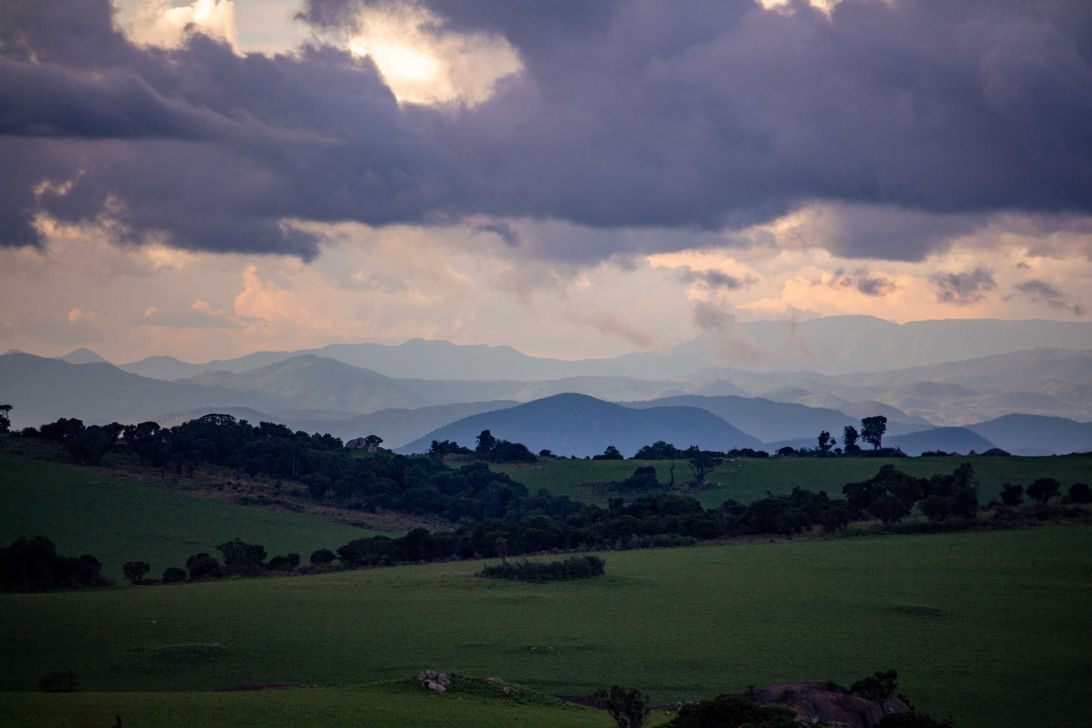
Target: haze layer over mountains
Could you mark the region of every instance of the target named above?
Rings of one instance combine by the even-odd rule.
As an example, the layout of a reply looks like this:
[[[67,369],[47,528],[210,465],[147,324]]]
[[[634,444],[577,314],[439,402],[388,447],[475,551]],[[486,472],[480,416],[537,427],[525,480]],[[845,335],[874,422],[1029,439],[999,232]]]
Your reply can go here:
[[[840,436],[842,428],[877,413],[889,418],[886,445],[901,446],[909,455],[928,450],[967,452],[999,447],[1019,455],[1092,451],[1092,324],[1075,322],[968,320],[926,321],[900,325],[869,317],[853,316],[801,321],[744,323],[733,339],[701,337],[663,352],[641,352],[615,358],[571,361],[526,356],[512,348],[413,340],[400,345],[342,344],[296,352],[260,352],[234,359],[192,364],[161,355],[118,366],[83,348],[57,360],[12,351],[0,357],[0,400],[13,405],[13,426],[35,426],[63,417],[78,417],[89,423],[155,421],[168,426],[212,411],[350,438],[378,433],[389,447],[412,451],[427,450],[432,439],[451,439],[469,447],[480,430],[560,454],[586,456],[615,444],[626,456],[654,439],[707,448],[813,446],[820,429]],[[729,364],[728,354],[745,355]]]

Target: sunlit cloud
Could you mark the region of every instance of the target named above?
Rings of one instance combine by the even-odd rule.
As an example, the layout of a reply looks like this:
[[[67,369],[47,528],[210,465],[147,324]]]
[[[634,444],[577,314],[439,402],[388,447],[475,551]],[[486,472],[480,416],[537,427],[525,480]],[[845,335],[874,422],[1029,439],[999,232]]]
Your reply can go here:
[[[399,102],[425,104],[456,102],[473,105],[488,99],[500,78],[519,72],[522,67],[515,50],[501,37],[484,33],[459,33],[441,29],[441,20],[424,7],[410,3],[402,5],[384,4],[363,9],[357,19],[355,29],[348,42],[348,49],[356,56],[371,57]]]
[[[189,5],[173,6],[170,0],[149,0],[122,14],[122,26],[127,28],[129,37],[137,43],[168,48],[176,48],[182,46],[190,32],[198,32],[226,42],[234,48],[238,48],[238,32],[234,2],[230,0],[196,0]]]

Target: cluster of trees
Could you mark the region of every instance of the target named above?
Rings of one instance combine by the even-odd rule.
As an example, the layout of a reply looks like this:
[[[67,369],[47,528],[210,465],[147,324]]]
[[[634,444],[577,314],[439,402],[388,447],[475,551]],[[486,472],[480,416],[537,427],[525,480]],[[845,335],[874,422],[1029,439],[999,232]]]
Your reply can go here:
[[[843,492],[850,509],[857,512],[866,512],[888,524],[896,522],[909,515],[916,504],[920,503],[921,511],[932,521],[940,521],[952,518],[974,519],[979,505],[973,466],[969,463],[963,463],[950,475],[939,474],[926,478],[918,478],[899,471],[892,464],[884,465],[876,475],[866,481],[844,485]]]
[[[55,545],[48,537],[40,536],[20,537],[9,546],[0,549],[0,587],[9,591],[42,591],[77,588],[103,585],[105,581],[102,576],[102,562],[88,553],[78,557],[67,557],[58,554]]]
[[[1022,486],[1009,483],[1003,483],[1001,497],[1003,503],[1007,506],[1016,507],[1022,505],[1024,494],[1042,505],[1047,505],[1049,501],[1061,492],[1061,485],[1055,478],[1039,478],[1025,488]],[[1085,504],[1092,503],[1092,487],[1084,483],[1074,483],[1069,488],[1062,502],[1068,504]]]
[[[509,462],[536,462],[536,457],[523,443],[516,443],[496,438],[488,429],[483,431],[476,437],[477,443],[474,453],[481,459],[496,463]]]
[[[556,498],[544,490],[531,497],[525,486],[477,461],[456,469],[447,466],[440,457],[415,457],[398,455],[377,447],[374,452],[346,450],[341,440],[330,435],[309,434],[265,421],[256,426],[228,415],[211,414],[167,429],[153,422],[130,425],[85,426],[80,419],[62,419],[22,434],[60,443],[78,463],[96,464],[112,449],[128,452],[150,465],[189,476],[197,466],[208,465],[301,482],[314,500],[372,512],[385,509],[417,515],[435,515],[453,522],[503,517],[516,519],[536,510],[561,519],[580,507],[566,497]],[[494,438],[487,429],[479,437],[478,454],[492,462],[535,459],[524,445]]]
[[[546,582],[585,579],[601,576],[605,573],[605,565],[603,559],[590,555],[581,555],[562,560],[545,563],[537,563],[526,561],[517,564],[503,563],[498,565],[485,567],[478,575],[485,578],[512,580],[527,582]]]
[[[146,579],[151,567],[146,561],[127,561],[123,566],[123,573],[127,581],[134,585],[171,584],[220,578],[226,576],[253,576],[295,570],[300,564],[300,555],[294,552],[281,556],[275,556],[267,561],[267,551],[262,545],[246,543],[237,538],[220,544],[216,548],[221,554],[220,560],[205,551],[191,555],[186,560],[184,569],[180,567],[169,567],[164,571],[160,581]],[[313,553],[311,558],[312,564],[325,565],[333,561],[335,557],[331,551],[323,549]]]

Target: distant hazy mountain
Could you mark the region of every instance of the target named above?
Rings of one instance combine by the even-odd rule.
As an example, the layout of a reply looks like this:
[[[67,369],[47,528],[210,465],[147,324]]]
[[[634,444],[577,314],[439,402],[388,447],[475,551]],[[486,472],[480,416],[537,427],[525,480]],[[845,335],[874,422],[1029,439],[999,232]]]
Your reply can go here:
[[[152,356],[141,360],[119,366],[122,370],[142,376],[164,380],[175,380],[195,376],[206,371],[215,371],[219,369],[211,362],[207,365],[184,362],[172,356]],[[220,368],[221,371],[227,368]]]
[[[745,362],[725,362],[718,353],[722,348],[715,337],[700,337],[662,352],[639,352],[619,357],[571,361],[529,356],[507,346],[457,345],[444,341],[411,340],[398,345],[340,344],[293,352],[257,352],[240,358],[191,364],[167,357],[153,357],[121,366],[127,371],[157,378],[170,379],[212,371],[243,372],[305,354],[330,358],[392,377],[443,380],[547,380],[583,376],[620,376],[654,380],[679,380],[701,370],[728,364],[738,370],[759,372],[811,371],[830,375],[880,371],[978,358],[1041,347],[1092,349],[1092,323],[1047,321],[955,320],[923,321],[899,324],[867,316],[837,316],[798,322],[750,322],[739,327],[759,357]],[[708,394],[740,394],[728,391],[704,391]],[[746,389],[752,395],[764,390]]]
[[[413,407],[429,405],[431,401],[413,388],[409,383],[330,359],[311,355],[302,355],[241,373],[222,371],[204,373],[186,380],[204,385],[225,387],[247,392],[259,392],[276,396],[298,407],[366,412],[389,407]]]
[[[386,409],[362,415],[349,415],[320,411],[267,413],[245,408],[206,408],[166,414],[151,418],[161,425],[168,427],[194,419],[214,411],[230,415],[253,423],[272,422],[310,433],[328,433],[347,441],[353,438],[375,434],[383,438],[383,447],[395,449],[446,424],[470,415],[515,406],[518,402],[498,400],[492,401],[433,406],[414,409]]]
[[[635,409],[576,394],[560,394],[502,410],[471,416],[442,427],[399,449],[404,452],[427,452],[432,440],[452,440],[473,449],[478,433],[487,428],[496,438],[525,443],[533,451],[548,449],[558,454],[584,456],[602,453],[608,445],[615,445],[625,456],[631,456],[642,446],[662,439],[683,448],[693,444],[705,448],[761,447],[760,442],[707,411],[696,407],[658,407]]]
[[[909,456],[916,456],[927,451],[939,451],[967,454],[973,451],[980,454],[994,447],[994,443],[968,428],[960,427],[940,427],[916,432],[884,438],[883,443],[885,447],[898,447]]]
[[[640,402],[625,402],[626,406],[640,408],[670,406],[682,406],[699,407],[706,410],[765,442],[806,439],[813,447],[821,430],[828,430],[840,443],[843,429],[846,425],[860,427],[860,419],[832,409],[807,407],[803,405],[773,401],[768,399],[731,396],[711,397],[692,395],[685,395]],[[888,432],[895,433],[912,431],[921,428],[917,423],[902,423],[892,420],[888,425]]]
[[[12,416],[13,425],[19,428],[51,422],[60,417],[77,417],[90,424],[117,421],[128,424],[146,420],[162,412],[202,407],[242,406],[257,409],[279,409],[286,406],[282,399],[259,392],[245,392],[187,382],[167,382],[142,377],[125,372],[109,364],[95,363],[74,365],[57,359],[39,357],[27,354],[7,354],[0,357],[0,401],[13,405]]]
[[[96,353],[86,348],[81,347],[72,351],[65,355],[57,358],[71,364],[104,363],[110,364],[109,361]]]
[[[969,426],[970,429],[995,443],[1004,450],[1016,455],[1033,455],[1062,454],[1074,452],[1092,452],[1092,422],[1076,422],[1064,418],[1019,414],[1012,414]]]

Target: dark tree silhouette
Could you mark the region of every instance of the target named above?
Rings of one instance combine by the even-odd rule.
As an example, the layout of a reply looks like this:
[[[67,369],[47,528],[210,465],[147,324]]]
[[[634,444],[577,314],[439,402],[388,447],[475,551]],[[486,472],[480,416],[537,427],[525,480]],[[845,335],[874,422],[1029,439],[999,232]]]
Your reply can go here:
[[[10,412],[13,408],[13,406],[9,404],[2,404],[0,407],[0,433],[5,433],[9,431],[10,427]]]
[[[824,454],[829,453],[836,443],[835,439],[831,435],[831,433],[823,429],[818,436],[818,448],[820,452]]]
[[[642,728],[649,712],[647,696],[642,696],[639,690],[633,689],[626,690],[623,686],[613,685],[608,692],[605,688],[599,688],[594,696],[604,702],[606,709],[616,723],[619,728]]]
[[[843,435],[844,451],[848,453],[857,451],[861,448],[856,444],[860,436],[856,428],[851,425],[846,425],[843,430]]]
[[[871,444],[874,449],[880,449],[882,442],[882,438],[886,430],[887,418],[881,415],[861,419],[862,428],[860,435],[861,439]]]
[[[126,579],[133,585],[138,585],[142,583],[144,577],[150,570],[150,565],[144,561],[132,562],[126,562],[123,566],[123,572]]]
[[[1006,482],[1002,487],[1001,498],[1003,503],[1008,506],[1019,506],[1023,500],[1023,487],[1019,485],[1014,485]]]
[[[1029,497],[1043,504],[1047,504],[1051,498],[1059,493],[1061,487],[1059,482],[1052,478],[1039,478],[1026,488],[1026,492]]]
[[[496,438],[491,434],[490,430],[486,429],[481,432],[477,437],[477,445],[475,449],[476,454],[484,458],[488,458],[492,455],[497,443]]]

